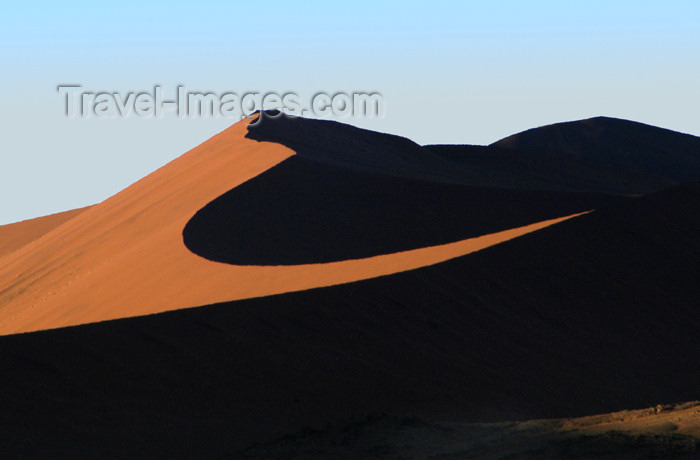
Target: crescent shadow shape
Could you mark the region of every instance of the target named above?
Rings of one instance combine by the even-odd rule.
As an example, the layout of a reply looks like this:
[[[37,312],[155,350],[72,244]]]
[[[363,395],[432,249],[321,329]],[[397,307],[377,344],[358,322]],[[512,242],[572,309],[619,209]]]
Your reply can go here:
[[[215,199],[198,211],[183,228],[183,242],[190,251],[211,261],[244,266],[264,266],[317,264],[365,258],[451,243],[586,211],[596,207],[608,198],[596,195],[567,192],[514,190],[468,186],[415,179],[351,169],[297,154]]]

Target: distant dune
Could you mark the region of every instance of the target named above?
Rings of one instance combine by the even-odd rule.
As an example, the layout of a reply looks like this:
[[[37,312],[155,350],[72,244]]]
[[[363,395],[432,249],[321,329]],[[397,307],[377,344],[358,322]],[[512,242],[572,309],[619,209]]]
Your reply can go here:
[[[554,157],[572,159],[594,165],[626,170],[646,177],[650,185],[655,183],[655,187],[643,191],[648,192],[665,188],[669,186],[700,181],[700,138],[630,121],[604,117],[598,117],[587,120],[557,124],[530,130],[506,138],[492,145],[498,147],[542,154]]]
[[[81,213],[88,209],[87,207],[28,220],[12,224],[0,226],[0,257],[4,256],[19,249],[32,242]]]
[[[412,433],[479,455],[478,442],[516,435],[535,450],[570,446],[603,455],[641,444],[626,435],[612,443],[560,435],[560,429],[588,431],[587,420],[465,427],[458,424],[585,416],[698,399],[700,307],[700,192],[697,138],[619,120],[597,119],[536,130],[493,147],[420,146],[408,140],[325,121],[267,117],[254,127],[240,122],[101,204],[60,215],[0,227],[0,334],[0,457],[165,457],[286,456],[300,443],[327,447],[338,439],[362,453],[377,433],[404,433],[413,419]],[[696,406],[679,407],[678,438],[651,429],[639,452],[696,453]],[[389,449],[407,447],[407,438],[391,438]],[[620,147],[636,135],[643,143],[629,142],[640,158]],[[518,430],[530,428],[539,433],[533,438]],[[337,436],[350,429],[354,439]],[[445,428],[456,436],[435,435]]]
[[[407,178],[490,188],[546,190],[633,195],[653,192],[675,185],[700,181],[699,165],[700,138],[628,121],[600,117],[595,119],[573,122],[538,128],[506,138],[490,146],[458,145],[430,145],[422,147],[405,138],[373,132],[330,121],[284,118],[270,119],[251,128],[246,137],[262,141],[280,143],[294,150],[299,158],[341,167],[349,170],[384,174]]]

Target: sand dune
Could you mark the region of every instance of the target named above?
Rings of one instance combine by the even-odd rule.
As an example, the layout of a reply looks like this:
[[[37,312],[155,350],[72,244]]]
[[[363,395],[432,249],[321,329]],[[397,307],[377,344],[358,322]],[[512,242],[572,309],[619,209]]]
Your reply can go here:
[[[423,148],[406,139],[371,132],[335,123],[283,118],[266,120],[249,130],[247,120],[237,124],[111,198],[90,208],[0,228],[0,335],[46,329],[350,282],[407,270],[457,257],[473,251],[465,246],[434,249],[439,256],[426,256],[424,250],[414,254],[398,254],[391,261],[370,256],[442,245],[591,209],[606,201],[593,195],[516,191],[509,196],[473,178],[479,176],[498,186],[511,182],[515,187],[570,190],[580,192],[611,191],[609,183],[627,183],[619,192],[672,183],[695,177],[694,156],[683,150],[697,145],[695,138],[661,130],[663,139],[684,151],[663,163],[664,176],[652,185],[631,178],[637,168],[647,175],[651,164],[670,154],[653,142],[641,164],[630,168],[622,154],[612,158],[614,170],[606,170],[605,186],[593,183],[603,177],[576,160],[582,156],[586,164],[604,161],[588,153],[596,142],[609,142],[618,152],[621,141],[599,132],[622,123],[624,136],[649,136],[643,125],[611,120],[581,122],[564,126],[575,134],[548,133],[554,128],[542,128],[497,143],[508,147],[552,149],[559,145],[574,162],[515,162],[531,174],[523,181],[511,180],[515,171],[502,171],[480,163],[479,154],[436,147]],[[202,238],[189,249],[228,265],[214,264],[193,253],[183,244],[182,233],[194,215],[206,210],[233,191],[235,208],[225,205],[225,220],[238,217],[241,203],[254,211],[253,216],[280,214],[281,206],[265,209],[269,202],[282,201],[304,190],[308,203],[291,201],[286,223],[272,220],[274,227],[290,227],[302,210],[319,207],[315,197],[351,200],[344,205],[325,204],[329,220],[315,227],[335,226],[338,237],[334,240],[300,228],[261,251],[255,236],[265,233],[264,221],[220,228],[227,238],[215,252],[236,250],[234,257],[213,255]],[[373,213],[394,213],[395,226],[388,218],[381,230],[369,228],[365,240],[349,238],[338,244],[342,230],[359,235],[350,215],[331,214],[345,208],[365,211],[354,222],[371,222]],[[296,153],[307,165],[266,183],[258,176],[274,167],[277,172],[293,164],[285,161]],[[405,218],[431,202],[444,203],[435,209],[445,215],[429,219]],[[237,188],[249,190],[257,184],[262,197],[278,188],[276,199],[260,201],[260,197],[241,195]],[[394,200],[404,198],[405,207],[392,206],[388,197],[382,206],[372,210],[379,197],[393,193]],[[301,265],[293,269],[277,267],[243,267],[235,265]],[[510,217],[496,226],[486,224],[497,215]],[[199,227],[205,235],[216,228],[209,221]],[[320,176],[326,177],[325,189],[315,189]],[[475,167],[491,170],[494,174],[468,172]],[[392,228],[403,228],[413,232],[392,235]],[[293,239],[304,246],[294,255]],[[344,257],[369,261],[341,263]],[[470,183],[480,184],[481,188],[465,191]],[[415,203],[412,212],[409,190],[413,190]],[[334,265],[317,265],[311,262],[338,262]],[[479,221],[480,227],[469,226],[468,220]],[[490,218],[477,208],[495,212]],[[518,153],[521,158],[533,158],[532,154]],[[317,242],[302,237],[314,234]],[[295,180],[303,186],[289,188]],[[479,203],[475,209],[463,203]],[[385,173],[398,179],[382,178]]]
[[[497,142],[492,146],[527,152],[536,152],[541,155],[571,161],[582,161],[590,165],[626,171],[636,180],[639,191],[647,193],[676,185],[700,181],[700,138],[694,136],[630,121],[606,117],[596,117],[591,119],[557,124],[533,129],[510,136]],[[638,181],[646,175],[646,185]],[[603,179],[608,175],[604,174],[599,179]]]
[[[157,312],[162,310],[196,305],[200,296],[229,297],[230,292],[220,292],[217,287],[231,287],[231,278],[221,273],[215,265],[191,253],[182,245],[181,230],[194,213],[218,195],[255,176],[293,154],[291,150],[275,144],[263,145],[244,138],[247,123],[240,122],[109,199],[87,210],[35,243],[3,257],[0,261],[0,331],[5,334]]]
[[[573,162],[550,162],[510,188],[498,188],[506,176],[540,161],[527,158],[485,179],[491,186],[451,180],[449,164],[471,165],[481,160],[456,148],[423,148],[407,140],[328,123],[278,120],[257,131],[240,122],[114,197],[77,214],[5,227],[15,249],[0,256],[0,330],[6,334],[0,338],[0,456],[73,457],[213,457],[284,453],[298,442],[321,445],[350,431],[358,435],[360,451],[375,441],[362,433],[402,429],[406,414],[428,420],[412,434],[431,437],[436,420],[457,436],[433,438],[465,451],[482,448],[459,436],[494,441],[514,435],[536,449],[553,449],[590,438],[552,435],[552,429],[593,433],[596,423],[621,430],[636,426],[629,436],[677,427],[678,438],[661,438],[683,450],[698,432],[695,420],[616,423],[615,418],[502,425],[463,430],[454,424],[568,417],[697,399],[700,355],[697,345],[700,256],[700,185],[685,185],[637,198],[586,193],[609,188],[592,186],[590,173],[567,175]],[[614,437],[615,447],[639,446],[639,437]],[[528,429],[543,430],[544,438],[530,438]],[[370,424],[346,423],[358,416]]]
[[[247,121],[242,121],[111,198],[83,212],[39,240],[0,259],[0,333],[8,334],[61,327],[153,313],[226,301],[263,296],[355,281],[417,268],[464,255],[550,225],[563,219],[556,219],[475,239],[413,251],[330,264],[308,264],[295,267],[248,267],[213,263],[189,251],[182,241],[182,230],[195,213],[222,194],[255,177],[294,154],[292,150],[278,144],[247,139]]]

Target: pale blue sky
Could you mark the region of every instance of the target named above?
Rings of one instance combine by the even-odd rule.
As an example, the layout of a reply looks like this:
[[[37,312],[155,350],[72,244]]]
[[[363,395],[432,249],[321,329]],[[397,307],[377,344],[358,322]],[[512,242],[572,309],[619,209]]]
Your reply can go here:
[[[78,83],[92,90],[142,91],[161,83],[166,92],[180,82],[190,90],[233,91],[294,91],[303,95],[321,91],[379,91],[385,96],[386,112],[381,120],[346,120],[371,129],[405,135],[420,143],[489,143],[509,134],[543,124],[602,115],[622,117],[700,135],[700,3],[692,1],[534,1],[494,0],[450,2],[281,2],[117,2],[103,5],[75,2],[17,4],[0,13],[0,122],[2,137],[0,180],[0,224],[99,202],[230,125],[231,119],[65,119],[58,83]]]

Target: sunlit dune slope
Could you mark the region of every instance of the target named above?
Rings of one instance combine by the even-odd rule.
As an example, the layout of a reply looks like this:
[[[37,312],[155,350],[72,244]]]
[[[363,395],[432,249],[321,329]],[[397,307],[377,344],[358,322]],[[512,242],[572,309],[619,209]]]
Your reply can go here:
[[[260,144],[244,138],[247,123],[240,122],[107,200],[92,207],[42,238],[0,259],[0,333],[8,333],[55,327],[147,313],[193,305],[202,297],[229,298],[231,293],[217,288],[231,284],[231,278],[217,270],[217,266],[189,252],[182,243],[181,232],[187,221],[197,210],[222,193],[260,173],[293,154],[291,150],[275,144]]]

